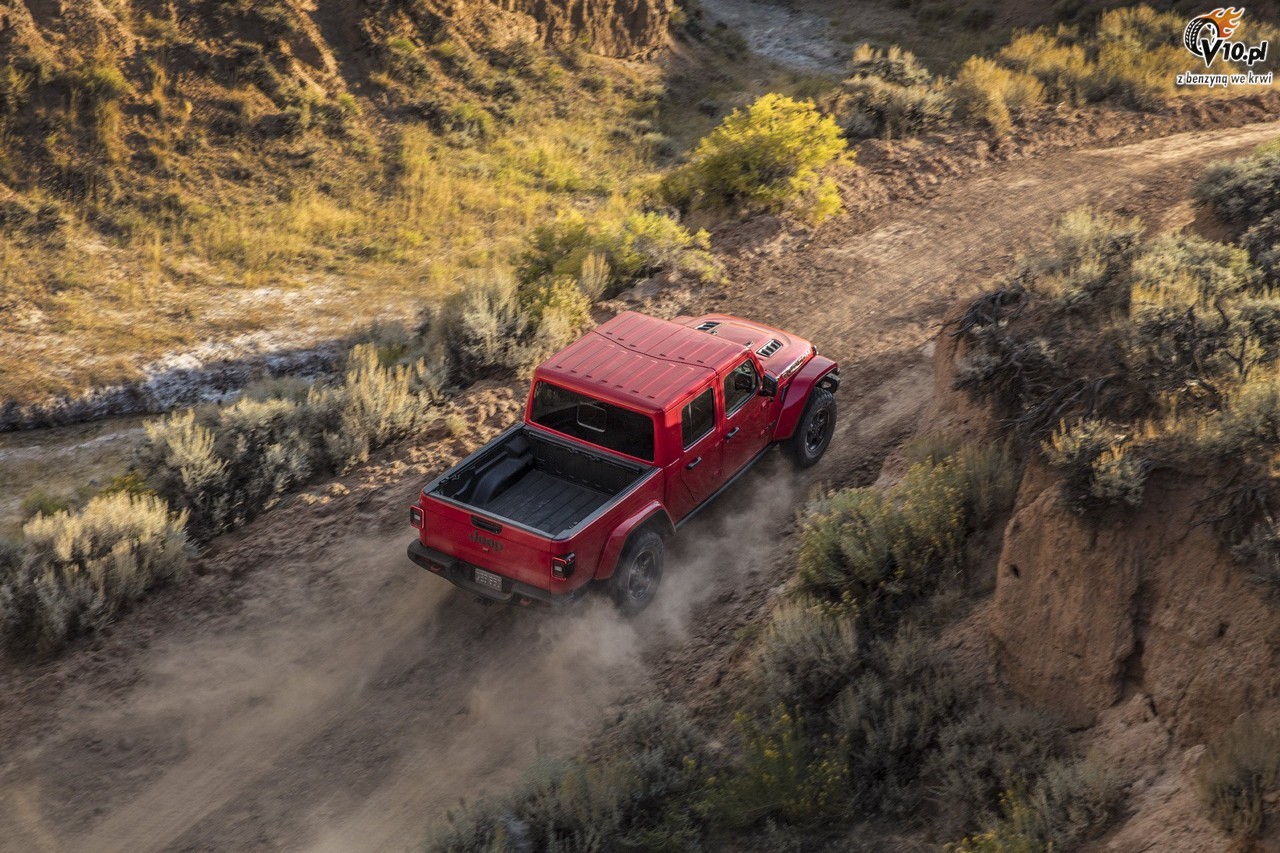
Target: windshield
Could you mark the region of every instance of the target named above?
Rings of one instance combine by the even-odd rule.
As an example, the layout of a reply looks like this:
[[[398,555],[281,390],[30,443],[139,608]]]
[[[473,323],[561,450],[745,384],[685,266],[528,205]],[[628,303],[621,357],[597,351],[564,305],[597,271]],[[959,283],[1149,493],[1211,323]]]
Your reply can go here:
[[[538,382],[535,388],[531,405],[530,418],[534,423],[598,446],[649,461],[654,459],[654,427],[652,418],[545,382]]]

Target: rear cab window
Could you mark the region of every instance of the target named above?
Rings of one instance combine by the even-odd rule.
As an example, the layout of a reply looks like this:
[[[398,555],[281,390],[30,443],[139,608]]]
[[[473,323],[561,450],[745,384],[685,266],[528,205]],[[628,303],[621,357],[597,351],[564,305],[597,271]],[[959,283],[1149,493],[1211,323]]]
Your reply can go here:
[[[683,407],[681,418],[681,431],[683,447],[686,451],[711,432],[715,423],[714,400],[714,393],[712,388],[708,388]]]
[[[530,409],[530,420],[534,423],[584,442],[650,462],[654,460],[654,423],[651,417],[542,381],[536,384]]]

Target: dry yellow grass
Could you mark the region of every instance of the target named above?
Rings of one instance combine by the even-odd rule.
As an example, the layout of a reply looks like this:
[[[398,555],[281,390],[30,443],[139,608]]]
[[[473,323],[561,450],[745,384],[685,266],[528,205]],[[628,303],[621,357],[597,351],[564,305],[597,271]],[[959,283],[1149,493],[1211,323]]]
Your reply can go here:
[[[28,209],[51,205],[63,223],[53,231],[33,229],[0,242],[0,399],[28,400],[129,377],[148,359],[206,340],[276,332],[286,345],[343,335],[382,316],[411,317],[421,305],[452,293],[463,271],[509,260],[532,228],[569,209],[584,210],[615,204],[651,167],[644,144],[617,130],[645,124],[654,69],[596,60],[578,72],[526,84],[486,138],[464,137],[411,117],[385,121],[374,107],[343,94],[325,108],[346,123],[341,134],[310,130],[295,138],[265,143],[247,128],[276,107],[255,88],[240,84],[220,94],[244,126],[210,142],[208,116],[193,115],[192,102],[160,64],[148,65],[147,89],[130,95],[150,105],[138,126],[155,169],[139,172],[122,152],[101,151],[96,168],[131,191],[96,191],[78,202],[34,185],[18,197]],[[61,152],[88,123],[101,138],[122,139],[113,68],[103,58],[98,89],[111,96],[83,100],[61,120],[67,129],[43,144]],[[484,102],[453,110],[461,115],[488,115]],[[12,145],[0,142],[0,154],[13,159]],[[549,68],[558,68],[555,56],[539,54]]]

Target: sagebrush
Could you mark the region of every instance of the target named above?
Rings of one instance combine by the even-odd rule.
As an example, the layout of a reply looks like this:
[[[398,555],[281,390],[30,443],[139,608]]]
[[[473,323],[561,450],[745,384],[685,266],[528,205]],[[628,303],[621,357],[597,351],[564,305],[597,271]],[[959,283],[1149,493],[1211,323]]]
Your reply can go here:
[[[133,495],[122,492],[93,498],[78,512],[59,511],[34,517],[23,526],[21,542],[0,557],[0,639],[12,656],[41,656],[57,652],[73,637],[104,627],[123,608],[154,586],[179,578],[186,572],[186,512],[172,512],[166,503],[154,495]]]

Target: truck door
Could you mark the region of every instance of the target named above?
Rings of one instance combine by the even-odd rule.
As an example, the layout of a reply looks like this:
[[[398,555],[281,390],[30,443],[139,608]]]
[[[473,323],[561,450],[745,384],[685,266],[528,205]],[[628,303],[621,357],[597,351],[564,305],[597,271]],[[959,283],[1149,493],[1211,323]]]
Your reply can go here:
[[[749,357],[722,376],[725,415],[722,433],[724,438],[723,451],[723,472],[725,478],[732,477],[771,442],[770,421],[771,399],[760,394],[761,382],[760,371],[754,360]]]
[[[681,485],[669,490],[670,502],[678,519],[686,515],[711,495],[722,481],[723,447],[722,434],[717,428],[716,396],[713,387],[707,387],[682,408],[680,432],[683,450],[670,479],[678,479]]]

